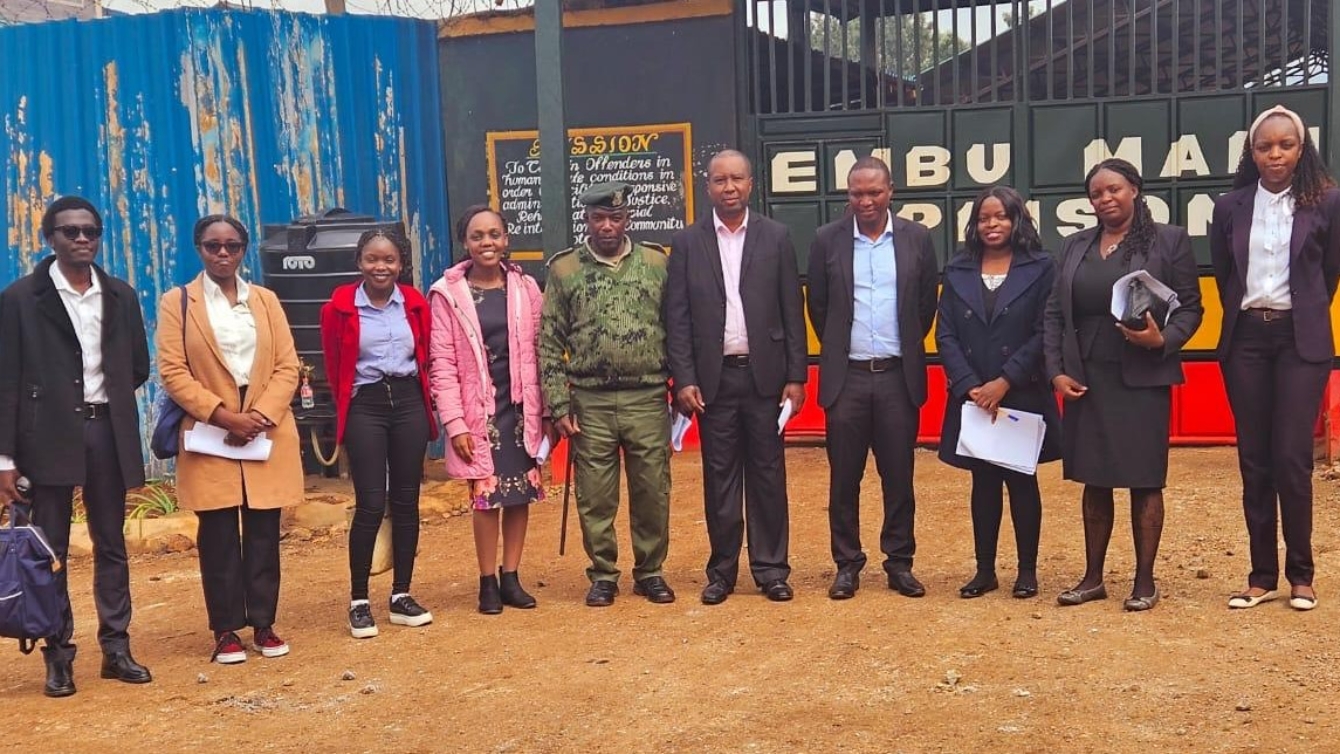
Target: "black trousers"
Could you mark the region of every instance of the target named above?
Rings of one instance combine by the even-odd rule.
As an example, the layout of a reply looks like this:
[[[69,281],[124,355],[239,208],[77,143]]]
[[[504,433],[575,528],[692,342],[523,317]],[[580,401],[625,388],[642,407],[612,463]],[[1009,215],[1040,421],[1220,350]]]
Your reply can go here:
[[[351,402],[345,430],[344,443],[355,490],[356,508],[349,535],[349,559],[352,599],[367,599],[369,576],[377,532],[389,505],[392,528],[393,576],[392,595],[409,591],[419,539],[419,498],[425,452],[430,432],[429,422],[418,377],[389,379],[360,387]]]
[[[1223,365],[1225,383],[1236,426],[1240,472],[1243,480],[1243,506],[1250,544],[1251,561],[1250,586],[1274,590],[1278,585],[1277,520],[1282,528],[1286,551],[1285,574],[1290,585],[1311,585],[1314,571],[1311,543],[1312,513],[1313,430],[1331,364],[1306,362],[1299,357],[1294,344],[1294,326],[1291,318],[1266,322],[1242,313],[1235,326],[1233,342]]]
[[[980,572],[994,572],[996,561],[999,533],[1003,512],[1003,487],[1008,488],[1011,514],[1016,544],[1019,571],[1035,571],[1039,546],[1042,509],[1037,477],[988,464],[972,469],[971,514],[973,524],[976,566]]]
[[[839,569],[860,571],[867,561],[860,542],[860,488],[869,452],[873,451],[882,486],[883,510],[880,545],[885,556],[884,569],[890,573],[911,568],[915,551],[914,523],[915,505],[913,486],[914,452],[919,413],[908,392],[900,360],[894,358],[889,369],[879,372],[850,368],[840,393],[826,413],[826,441],[830,472],[829,515],[832,557]]]
[[[210,627],[213,632],[235,631],[249,625],[255,628],[269,627],[275,623],[280,585],[280,509],[257,510],[249,507],[244,496],[241,506],[215,510],[197,512],[198,522],[197,544],[203,588]]]
[[[777,433],[778,396],[758,396],[750,367],[725,366],[716,397],[699,418],[703,469],[705,512],[711,549],[706,568],[707,579],[735,585],[738,576],[739,557],[747,526],[749,565],[754,581],[760,586],[789,576],[788,551],[789,528],[783,438]]]
[[[70,450],[84,453],[87,472],[82,490],[88,528],[94,551],[94,601],[99,622],[98,639],[104,653],[128,650],[128,627],[132,616],[129,573],[124,534],[126,490],[118,460],[113,429],[110,419],[104,416],[84,422],[84,434],[81,444]],[[34,479],[34,486],[31,493],[33,522],[42,529],[63,566],[67,561],[71,523],[73,488],[68,486],[47,486]],[[58,634],[47,639],[47,646],[69,646],[73,635],[73,616],[67,596],[63,628]],[[68,570],[63,567],[56,577],[68,596]]]

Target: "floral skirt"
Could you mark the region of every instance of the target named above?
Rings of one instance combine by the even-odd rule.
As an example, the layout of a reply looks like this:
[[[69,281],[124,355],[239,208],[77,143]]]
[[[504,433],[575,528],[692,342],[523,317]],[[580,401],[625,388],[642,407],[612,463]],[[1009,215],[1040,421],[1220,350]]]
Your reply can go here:
[[[495,473],[490,477],[469,481],[471,505],[474,510],[486,510],[530,504],[544,498],[543,486],[540,469],[524,447],[524,427],[520,406],[508,403],[489,420],[488,435]]]

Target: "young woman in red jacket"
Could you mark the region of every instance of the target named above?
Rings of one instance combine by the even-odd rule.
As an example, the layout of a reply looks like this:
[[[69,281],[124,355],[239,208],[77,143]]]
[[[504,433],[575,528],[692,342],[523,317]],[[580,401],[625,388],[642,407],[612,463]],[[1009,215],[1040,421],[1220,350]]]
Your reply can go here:
[[[419,496],[426,443],[437,435],[428,392],[427,354],[431,316],[423,294],[401,281],[409,277],[411,254],[409,240],[397,231],[375,230],[364,233],[357,242],[356,259],[364,280],[337,288],[321,312],[321,330],[326,369],[337,409],[337,441],[344,444],[355,489],[356,510],[349,534],[349,558],[351,577],[350,632],[354,638],[371,638],[378,633],[368,598],[368,584],[376,535],[389,504],[392,531],[393,579],[389,610],[391,624],[420,627],[431,622],[433,616],[408,594],[419,537]]]

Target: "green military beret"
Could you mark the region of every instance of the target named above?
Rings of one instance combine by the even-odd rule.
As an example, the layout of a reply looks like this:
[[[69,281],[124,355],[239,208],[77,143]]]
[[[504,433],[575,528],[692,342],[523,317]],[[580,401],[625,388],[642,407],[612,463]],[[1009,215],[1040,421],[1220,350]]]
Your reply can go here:
[[[602,183],[593,185],[579,197],[579,201],[586,207],[612,209],[622,209],[627,206],[628,198],[632,191],[632,187],[626,183],[614,181]]]

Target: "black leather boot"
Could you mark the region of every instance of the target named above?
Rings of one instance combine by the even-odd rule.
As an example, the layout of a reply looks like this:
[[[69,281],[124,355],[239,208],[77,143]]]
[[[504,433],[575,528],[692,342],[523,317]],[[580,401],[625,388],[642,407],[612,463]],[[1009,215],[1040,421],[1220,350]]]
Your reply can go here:
[[[47,677],[43,693],[48,697],[57,698],[71,696],[77,692],[73,678],[73,665],[76,649],[74,645],[42,647],[42,651],[47,671]]]
[[[479,599],[478,611],[483,614],[490,615],[500,614],[503,608],[498,579],[495,575],[480,576]]]
[[[536,607],[537,602],[534,597],[525,591],[520,584],[517,571],[507,572],[500,570],[499,574],[501,598],[503,604],[510,607],[528,609]]]

